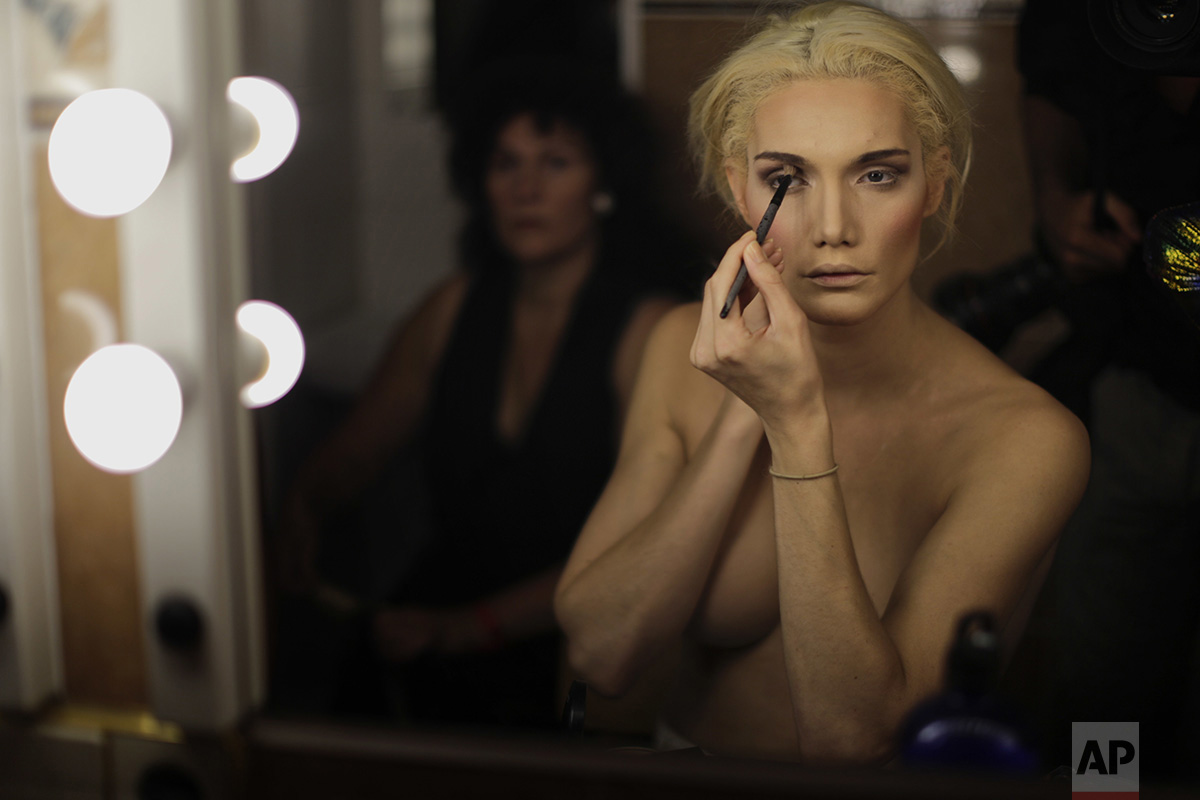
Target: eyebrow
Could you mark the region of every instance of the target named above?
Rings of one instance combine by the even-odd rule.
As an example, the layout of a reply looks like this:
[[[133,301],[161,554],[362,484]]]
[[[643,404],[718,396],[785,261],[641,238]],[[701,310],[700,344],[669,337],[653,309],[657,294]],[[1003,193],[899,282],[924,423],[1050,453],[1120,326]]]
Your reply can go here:
[[[910,150],[899,148],[891,148],[872,151],[862,154],[855,159],[854,164],[863,164],[885,158],[911,155]],[[800,166],[810,163],[806,159],[799,155],[777,151],[765,151],[754,156],[754,160],[772,160]]]

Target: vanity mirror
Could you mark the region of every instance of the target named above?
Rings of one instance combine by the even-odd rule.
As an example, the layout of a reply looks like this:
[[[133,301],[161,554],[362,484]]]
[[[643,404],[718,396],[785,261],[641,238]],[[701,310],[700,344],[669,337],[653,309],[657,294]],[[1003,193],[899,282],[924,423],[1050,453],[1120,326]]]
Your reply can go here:
[[[150,94],[163,96],[168,119],[183,133],[176,143],[183,158],[199,158],[189,185],[165,185],[180,204],[198,188],[211,194],[203,210],[180,218],[190,225],[173,243],[154,239],[163,230],[146,214],[122,223],[121,258],[135,257],[141,240],[181,245],[180,260],[196,259],[190,276],[203,284],[201,305],[173,309],[152,262],[121,268],[129,287],[123,338],[156,339],[164,350],[199,352],[204,385],[237,391],[233,318],[239,301],[259,297],[289,310],[304,333],[308,359],[299,384],[285,399],[250,414],[212,393],[164,461],[134,480],[106,477],[86,494],[92,507],[115,506],[104,554],[89,547],[87,512],[70,506],[67,472],[91,467],[60,447],[56,461],[61,577],[64,586],[67,696],[145,706],[192,731],[227,731],[243,724],[276,786],[306,775],[305,762],[341,758],[348,776],[367,759],[399,759],[418,772],[423,759],[449,772],[478,759],[511,758],[534,770],[543,768],[507,746],[536,740],[584,773],[593,768],[576,743],[563,744],[554,725],[535,733],[416,721],[407,713],[414,700],[386,679],[387,664],[380,665],[372,623],[365,612],[388,600],[429,538],[427,497],[416,460],[400,450],[357,510],[339,515],[337,532],[326,538],[320,594],[303,599],[304,614],[293,614],[296,599],[280,590],[273,571],[290,492],[303,462],[344,417],[384,354],[392,331],[459,263],[458,233],[467,220],[448,169],[445,109],[492,45],[522,48],[531,42],[596,53],[595,61],[639,90],[661,137],[678,217],[691,220],[713,253],[732,235],[716,207],[691,197],[694,177],[681,148],[683,105],[694,84],[742,31],[758,3],[605,2],[581,3],[462,0],[243,0],[199,5],[219,12],[196,17],[204,47],[159,54],[167,65],[115,65]],[[926,266],[920,280],[926,290],[963,262],[983,268],[1027,248],[1030,225],[1015,116],[1016,86],[1011,60],[1012,15],[984,19],[926,20],[923,26],[967,72],[985,130],[971,183],[1007,214],[966,212],[961,240]],[[235,72],[265,76],[290,90],[299,111],[300,135],[289,161],[265,181],[227,189],[214,178],[216,156],[188,132],[209,124],[186,99],[188,91],[219,98]],[[654,723],[654,691],[621,707],[589,702],[587,742],[599,746],[647,742]],[[572,674],[560,663],[547,693],[549,717],[559,713]],[[81,667],[97,632],[107,632],[99,678]],[[134,529],[190,531],[183,545],[133,536]],[[204,680],[189,647],[198,635],[212,646]],[[76,278],[116,308],[123,302],[115,279],[98,289]],[[64,392],[63,366],[49,358],[51,394]],[[106,23],[117,42],[129,19],[111,15]],[[67,284],[48,287],[47,307],[54,309]],[[115,239],[115,229],[86,223],[90,235]],[[476,627],[489,631],[487,612],[474,611]],[[24,11],[49,14],[49,5],[27,2]],[[74,318],[66,314],[47,328],[65,330]],[[178,19],[163,19],[162,30],[183,30]],[[229,331],[204,328],[227,315]],[[181,5],[150,0],[147,10]],[[104,596],[104,579],[120,587]],[[106,570],[88,570],[103,557]]]

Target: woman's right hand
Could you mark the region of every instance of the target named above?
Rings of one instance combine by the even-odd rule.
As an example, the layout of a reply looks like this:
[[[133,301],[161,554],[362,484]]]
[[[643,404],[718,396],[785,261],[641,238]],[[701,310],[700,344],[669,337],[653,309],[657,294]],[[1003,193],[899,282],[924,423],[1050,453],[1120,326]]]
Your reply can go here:
[[[700,317],[691,351],[692,364],[731,390],[756,411],[768,429],[787,425],[790,420],[802,419],[822,404],[822,378],[815,358],[806,317],[780,276],[780,268],[755,241],[753,232],[748,232],[731,246],[706,287]],[[725,318],[718,313],[742,263],[748,270],[747,284],[753,284],[758,293],[744,306],[746,291],[744,286],[738,300]]]
[[[728,424],[739,430],[744,430],[747,436],[757,439],[761,437],[763,430],[761,420],[756,412],[736,394],[727,388],[725,396],[715,418],[715,424]],[[765,303],[753,281],[747,280],[739,294],[739,303],[743,309],[742,318],[747,330],[753,333],[766,327],[770,321]],[[762,250],[768,261],[778,271],[782,270],[783,253],[781,248],[776,245],[773,239],[768,239],[762,246]]]

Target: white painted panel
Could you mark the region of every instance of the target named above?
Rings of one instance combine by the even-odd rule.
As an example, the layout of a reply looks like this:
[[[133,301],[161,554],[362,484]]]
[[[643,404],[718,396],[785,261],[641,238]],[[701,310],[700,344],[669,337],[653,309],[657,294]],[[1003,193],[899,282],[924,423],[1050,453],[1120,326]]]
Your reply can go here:
[[[28,99],[24,89],[18,0],[0,0],[0,585],[6,596],[8,609],[0,623],[0,707],[31,710],[62,689],[61,649],[54,554],[40,294],[34,240],[34,208],[26,110]]]
[[[173,365],[184,387],[184,415],[177,441],[160,461],[134,478],[137,535],[153,709],[157,716],[195,730],[227,729],[259,701],[262,691],[262,640],[253,461],[248,414],[238,403],[239,350],[234,319],[237,304],[245,299],[245,242],[241,190],[228,179],[231,151],[226,87],[237,68],[236,4],[231,0],[111,0],[112,70],[113,84],[143,92],[163,109],[171,123],[175,142],[172,163],[160,187],[145,204],[119,220],[122,295],[126,338],[155,350]],[[201,646],[187,653],[165,646],[153,629],[154,616],[164,599],[183,597],[200,612],[205,626]]]

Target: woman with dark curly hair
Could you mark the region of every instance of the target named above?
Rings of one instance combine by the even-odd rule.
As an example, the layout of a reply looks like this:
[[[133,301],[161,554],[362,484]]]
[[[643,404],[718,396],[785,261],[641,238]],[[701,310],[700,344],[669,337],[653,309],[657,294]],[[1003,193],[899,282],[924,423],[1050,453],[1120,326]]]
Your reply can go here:
[[[462,237],[463,268],[436,288],[399,330],[352,415],[302,469],[288,506],[286,527],[302,555],[291,571],[293,582],[309,590],[319,582],[311,556],[320,522],[369,484],[390,455],[410,441],[418,446],[433,506],[431,539],[385,609],[374,614],[373,633],[378,653],[394,666],[410,719],[427,723],[553,726],[560,641],[550,603],[562,565],[612,466],[623,415],[647,333],[686,289],[686,275],[664,270],[689,263],[687,248],[672,233],[655,198],[649,128],[637,103],[617,87],[566,61],[542,60],[493,68],[451,114],[453,184],[469,209]]]

